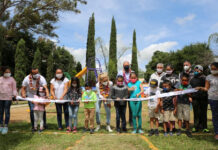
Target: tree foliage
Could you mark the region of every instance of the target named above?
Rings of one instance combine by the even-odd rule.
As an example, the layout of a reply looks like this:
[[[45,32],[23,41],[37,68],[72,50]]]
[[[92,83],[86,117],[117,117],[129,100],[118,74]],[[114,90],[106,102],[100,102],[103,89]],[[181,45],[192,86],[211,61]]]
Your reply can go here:
[[[42,63],[41,53],[39,49],[37,47],[37,49],[34,55],[34,59],[32,64],[32,68],[38,68],[40,72],[41,70],[41,61]]]
[[[132,53],[132,56],[131,69],[134,70],[137,75],[138,75],[138,64],[137,53],[138,49],[137,51],[136,37],[136,32],[134,29],[133,36]]]

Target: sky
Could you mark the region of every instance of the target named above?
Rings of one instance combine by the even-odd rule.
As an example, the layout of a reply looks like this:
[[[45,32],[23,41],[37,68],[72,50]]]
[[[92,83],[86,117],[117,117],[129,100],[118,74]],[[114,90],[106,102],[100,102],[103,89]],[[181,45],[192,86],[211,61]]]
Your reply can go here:
[[[145,72],[145,65],[150,61],[153,54],[156,50],[167,52],[170,51],[175,51],[182,48],[186,45],[199,42],[207,42],[209,35],[215,32],[218,32],[218,0],[87,0],[87,5],[78,4],[78,9],[82,10],[80,14],[76,14],[71,12],[64,12],[60,13],[60,20],[57,24],[56,32],[59,37],[60,38],[51,40],[58,41],[58,46],[63,46],[70,51],[77,61],[80,61],[84,68],[85,64],[86,43],[87,41],[88,21],[93,12],[95,15],[95,38],[100,37],[103,41],[104,45],[108,48],[110,36],[111,24],[112,17],[114,16],[116,22],[117,32],[117,42],[118,52],[122,50],[125,46],[130,49],[119,59],[118,68],[121,69],[123,61],[127,60],[131,61],[131,51],[133,30],[136,29],[137,38],[138,58],[139,68]],[[98,56],[104,68],[103,59]]]

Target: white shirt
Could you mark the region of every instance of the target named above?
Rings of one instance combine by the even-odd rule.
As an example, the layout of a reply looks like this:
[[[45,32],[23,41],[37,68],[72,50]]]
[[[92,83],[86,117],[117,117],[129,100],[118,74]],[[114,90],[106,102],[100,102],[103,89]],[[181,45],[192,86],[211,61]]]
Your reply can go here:
[[[25,87],[26,87],[27,98],[28,97],[33,98],[34,96],[35,94],[36,96],[37,89],[34,90],[30,88],[30,81],[29,76],[31,75],[29,75],[25,77],[22,83],[22,86]],[[46,86],[47,84],[47,83],[44,77],[40,75],[39,86]],[[37,80],[32,79],[32,87],[35,88],[36,88],[36,84]]]
[[[61,80],[55,80],[55,78],[54,78],[50,81],[51,85],[52,83],[54,87],[55,97],[58,99],[60,99],[63,94],[64,90],[65,84],[69,82],[70,81],[66,78],[65,77],[63,81]]]
[[[99,83],[99,81],[96,85],[97,94],[100,99],[101,99],[105,98],[100,94]],[[109,89],[111,89],[113,85],[113,82],[109,81]]]
[[[167,73],[163,72],[159,75],[156,71],[155,73],[153,73],[150,77],[149,84],[152,79],[156,79],[158,82],[158,88],[160,86],[161,78]]]
[[[145,93],[145,95],[151,96],[156,95],[156,96],[160,94],[161,93],[159,88],[158,87],[155,91],[151,90],[153,89],[149,87],[144,93]],[[148,107],[151,108],[156,108],[158,103],[158,98],[152,98],[154,99],[149,99],[148,102]]]

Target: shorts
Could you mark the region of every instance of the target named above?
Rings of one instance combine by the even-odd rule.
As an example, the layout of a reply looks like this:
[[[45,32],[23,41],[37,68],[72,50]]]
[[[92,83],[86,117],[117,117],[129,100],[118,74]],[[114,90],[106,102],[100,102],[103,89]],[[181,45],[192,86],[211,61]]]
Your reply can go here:
[[[178,120],[180,120],[189,121],[190,119],[190,105],[186,104],[178,104],[177,107],[177,114]]]
[[[148,108],[149,119],[150,118],[159,118],[160,112],[159,114],[159,110],[158,113],[155,113],[155,109],[157,108]]]
[[[174,115],[174,112],[172,111],[164,111],[163,118],[164,122],[175,121],[176,119]]]

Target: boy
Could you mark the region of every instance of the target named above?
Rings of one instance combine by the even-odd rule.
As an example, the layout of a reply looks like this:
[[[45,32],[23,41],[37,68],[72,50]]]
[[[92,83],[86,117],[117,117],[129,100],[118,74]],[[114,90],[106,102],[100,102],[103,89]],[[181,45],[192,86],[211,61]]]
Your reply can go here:
[[[176,114],[176,97],[172,96],[168,96],[170,97],[163,97],[161,100],[161,104],[162,108],[161,113],[163,113],[164,129],[164,136],[167,136],[168,135],[167,130],[167,126],[169,122],[170,131],[169,134],[171,137],[173,134],[173,126],[176,119],[174,115]],[[173,91],[172,85],[170,81],[169,80],[165,80],[162,85],[163,89],[163,93],[167,93]]]
[[[97,97],[95,92],[91,90],[93,89],[91,87],[87,82],[85,85],[85,91],[82,96],[82,101],[89,100],[88,102],[84,102],[84,106],[85,110],[84,108],[85,120],[85,127],[84,132],[88,131],[88,124],[90,120],[90,134],[93,134],[94,132],[94,122],[95,108],[95,104],[97,100]]]
[[[178,128],[177,134],[178,136],[181,135],[182,120],[185,122],[186,130],[186,134],[188,137],[192,137],[192,135],[190,131],[189,130],[190,111],[190,104],[192,101],[191,95],[190,94],[186,94],[184,95],[178,95],[177,100],[178,103],[177,108],[178,125],[179,129]],[[177,85],[176,89],[181,91],[184,90],[191,88],[190,84],[189,83],[189,76],[185,74],[181,77],[181,83]]]
[[[120,124],[120,118],[122,121],[122,130],[123,132],[127,132],[126,125],[126,118],[125,114],[126,112],[126,103],[127,103],[124,99],[128,98],[128,88],[123,83],[124,79],[122,75],[118,75],[116,85],[113,86],[110,92],[110,98],[115,99],[114,106],[115,104],[116,114],[116,129],[118,133],[121,133]]]
[[[150,122],[150,127],[151,129],[149,133],[149,136],[151,136],[155,134],[157,137],[159,134],[159,133],[158,129],[159,125],[158,119],[159,115],[160,99],[161,98],[155,98],[148,100],[148,107]],[[160,94],[160,89],[158,87],[158,81],[156,79],[152,79],[150,82],[150,87],[146,90],[145,95],[145,97],[152,96],[156,95],[156,96]],[[154,123],[156,127],[155,128],[154,130]]]

